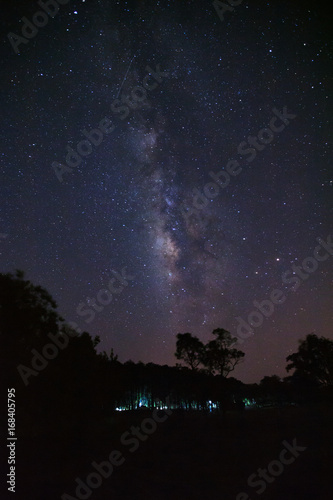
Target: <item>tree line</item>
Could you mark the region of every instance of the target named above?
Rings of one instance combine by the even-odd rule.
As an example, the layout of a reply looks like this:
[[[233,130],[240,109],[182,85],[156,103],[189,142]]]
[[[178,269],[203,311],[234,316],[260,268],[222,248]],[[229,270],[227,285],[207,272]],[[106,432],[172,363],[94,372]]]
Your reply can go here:
[[[321,398],[331,399],[333,382],[333,340],[311,334],[301,341],[298,350],[287,358],[287,370],[293,374],[283,379],[276,376],[264,377],[260,384],[245,384],[229,375],[244,358],[244,353],[234,346],[235,340],[229,332],[222,328],[217,328],[212,332],[213,338],[205,345],[190,333],[177,333],[175,358],[185,364],[171,366],[129,361],[121,363],[113,351],[98,353],[97,349],[100,339],[92,336],[87,332],[77,335],[58,313],[56,302],[44,288],[32,284],[20,270],[13,274],[0,274],[0,333],[4,354],[2,364],[3,375],[2,380],[6,387],[17,387],[22,432],[50,432],[55,434],[83,429],[86,421],[112,414],[117,409],[130,409],[162,407],[168,405],[185,410],[193,409],[206,411],[232,409],[247,401],[263,404],[306,404]],[[49,333],[60,338],[69,337],[68,345],[48,365],[43,371],[31,376],[29,386],[24,386],[17,365],[30,366],[32,349],[40,354],[49,340]]]

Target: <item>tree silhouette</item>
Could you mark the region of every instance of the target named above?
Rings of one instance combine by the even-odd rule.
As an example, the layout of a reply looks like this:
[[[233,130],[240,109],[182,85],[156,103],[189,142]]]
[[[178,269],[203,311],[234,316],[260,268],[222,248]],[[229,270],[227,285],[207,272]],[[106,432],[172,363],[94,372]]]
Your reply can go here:
[[[31,349],[44,346],[48,339],[47,334],[50,333],[54,334],[58,332],[63,319],[59,315],[56,310],[56,303],[48,292],[40,286],[35,286],[29,281],[24,279],[24,275],[23,271],[17,270],[15,274],[0,274],[0,336],[2,348],[6,354],[4,358],[3,367],[6,378],[10,377],[17,376],[16,365],[20,362],[27,362],[31,357]]]
[[[264,376],[259,385],[260,397],[263,403],[280,404],[287,399],[287,383],[280,378],[279,376],[275,375],[269,376]]]
[[[196,337],[189,333],[183,333],[185,334],[178,333],[177,335],[176,350],[175,354],[176,358],[184,361],[192,370],[196,370],[201,362],[204,350],[204,346],[202,342]]]
[[[290,362],[286,367],[287,371],[294,369],[295,371],[293,377],[303,378],[316,383],[321,386],[331,386],[333,383],[333,341],[323,337],[319,337],[312,333],[307,335],[306,339],[301,341],[297,352],[290,355],[285,359]]]
[[[100,383],[104,367],[95,349],[99,341],[98,337],[92,338],[86,331],[79,335],[58,315],[56,303],[47,291],[25,279],[22,270],[15,273],[0,274],[0,329],[1,343],[5,353],[2,364],[3,373],[2,380],[10,387],[16,387],[20,404],[18,408],[18,415],[25,415],[21,430],[28,433],[34,428],[37,432],[57,432],[58,428],[67,428],[70,435],[73,425],[78,429],[77,422],[82,422],[100,410],[103,396],[103,388]],[[63,348],[58,348],[48,334],[64,338],[64,332],[72,334]],[[51,358],[44,355],[47,344],[55,355]],[[32,365],[32,359],[38,355],[40,369]]]
[[[216,372],[226,378],[230,372],[234,370],[236,366],[242,359],[245,355],[242,351],[230,348],[234,343],[236,339],[231,336],[230,332],[222,328],[217,328],[212,333],[216,338],[208,343],[205,347],[205,351],[203,357],[203,363],[213,375]]]

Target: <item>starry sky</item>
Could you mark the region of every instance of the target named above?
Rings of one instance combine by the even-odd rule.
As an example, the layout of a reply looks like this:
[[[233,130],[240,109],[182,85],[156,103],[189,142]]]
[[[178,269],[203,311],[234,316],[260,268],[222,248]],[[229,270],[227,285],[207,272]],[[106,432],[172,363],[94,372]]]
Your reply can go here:
[[[211,1],[152,1],[76,0],[59,5],[58,13],[33,18],[41,25],[33,37],[21,18],[31,19],[40,9],[35,1],[2,2],[1,39],[1,198],[0,255],[1,273],[24,269],[27,278],[47,289],[56,300],[61,316],[101,339],[99,349],[109,351],[112,346],[121,359],[175,365],[175,334],[189,332],[207,343],[214,328],[224,328],[236,335],[239,319],[256,324],[237,346],[245,352],[245,360],[232,374],[244,382],[259,382],[264,375],[285,376],[286,357],[297,349],[299,339],[312,332],[332,339],[332,256],[321,247],[319,261],[312,259],[320,237],[326,243],[331,233],[333,180],[329,117],[332,113],[332,16],[322,2],[256,1],[233,2],[233,9],[218,13]],[[283,292],[283,303],[273,305],[274,311],[261,320],[253,301],[269,300],[273,289]],[[306,260],[307,272],[294,270]],[[87,135],[102,124],[104,132]],[[219,172],[220,187],[211,183]],[[114,293],[104,291],[110,284]]]

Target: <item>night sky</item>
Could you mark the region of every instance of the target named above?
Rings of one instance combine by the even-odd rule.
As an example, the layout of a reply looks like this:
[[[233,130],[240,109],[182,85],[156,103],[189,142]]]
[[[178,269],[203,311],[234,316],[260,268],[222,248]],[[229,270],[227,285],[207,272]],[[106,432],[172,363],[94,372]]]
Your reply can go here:
[[[61,316],[101,339],[99,350],[114,350],[121,359],[175,365],[176,333],[190,332],[207,343],[214,328],[224,328],[236,335],[239,317],[246,321],[256,308],[252,302],[269,300],[273,290],[280,290],[283,302],[266,309],[267,318],[253,313],[250,319],[257,324],[237,347],[246,352],[245,360],[232,374],[244,382],[259,382],[264,375],[285,375],[286,357],[297,350],[298,340],[312,332],[332,339],[332,256],[322,247],[313,259],[318,237],[327,242],[331,233],[333,180],[329,117],[332,113],[332,19],[325,3],[278,1],[235,2],[221,20],[211,1],[160,1],[64,0],[57,13],[25,43],[7,37],[9,32],[22,37],[23,16],[30,20],[40,8],[36,2],[2,2],[1,41],[1,203],[2,207],[0,232],[1,272],[26,271],[26,278],[46,288],[56,300]],[[209,184],[218,173],[221,186]],[[101,125],[105,131],[86,136]],[[110,284],[114,294],[102,292]],[[46,14],[36,20],[44,24]],[[292,266],[305,266],[306,272]]]

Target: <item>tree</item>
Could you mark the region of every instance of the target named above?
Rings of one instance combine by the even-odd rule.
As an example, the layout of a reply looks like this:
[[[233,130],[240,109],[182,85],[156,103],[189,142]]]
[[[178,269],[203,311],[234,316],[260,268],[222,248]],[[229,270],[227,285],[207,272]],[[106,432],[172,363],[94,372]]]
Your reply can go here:
[[[0,274],[0,338],[2,348],[5,354],[1,366],[3,372],[1,380],[8,387],[16,387],[20,403],[17,408],[18,414],[27,415],[24,419],[29,430],[29,425],[37,425],[41,430],[45,424],[49,432],[56,432],[57,424],[61,421],[66,425],[77,425],[77,418],[81,421],[83,412],[85,417],[96,412],[97,391],[101,391],[99,374],[102,367],[95,350],[99,341],[98,337],[92,338],[86,331],[79,335],[59,316],[57,306],[51,295],[43,288],[25,279],[22,271],[14,273]],[[58,343],[63,334],[62,341]],[[51,353],[51,357],[45,353]],[[55,424],[52,428],[51,422]]]
[[[285,400],[287,399],[287,384],[277,375],[273,375],[269,376],[264,376],[260,383],[259,388],[261,397],[264,402],[277,403],[281,404]]]
[[[201,362],[204,350],[204,346],[202,342],[196,337],[189,333],[178,333],[177,335],[176,350],[175,354],[176,358],[184,361],[192,370],[196,370]]]
[[[280,387],[283,382],[281,378],[277,375],[273,375],[269,376],[265,376],[261,379],[260,384],[260,386],[266,389],[274,391],[275,389]]]
[[[208,343],[205,347],[203,358],[203,363],[208,368],[211,373],[218,372],[222,377],[227,377],[231,371],[233,371],[237,365],[245,355],[243,352],[234,348],[229,347],[234,344],[236,339],[231,336],[230,332],[222,328],[217,328],[212,333],[216,338]]]
[[[114,354],[114,350],[112,347],[109,356],[106,351],[102,351],[104,352],[99,356],[101,356],[106,360],[110,362],[112,364],[119,363],[118,359],[118,355],[116,355]],[[99,339],[101,338],[97,337],[99,341],[101,340]]]
[[[10,273],[4,274],[0,274],[0,337],[2,348],[5,353],[2,365],[5,375],[9,378],[15,374],[15,379],[18,374],[16,366],[21,363],[26,364],[31,357],[31,348],[39,349],[44,346],[49,340],[47,336],[48,333],[56,334],[58,332],[63,320],[56,310],[56,303],[48,292],[40,286],[35,286],[28,280],[24,279],[24,272],[17,270],[14,275]]]
[[[290,355],[285,359],[290,362],[286,367],[287,371],[294,369],[295,371],[292,377],[307,379],[316,383],[321,386],[331,386],[333,383],[333,341],[327,338],[319,337],[312,333],[307,336],[305,340],[300,340],[300,344],[297,352]]]

